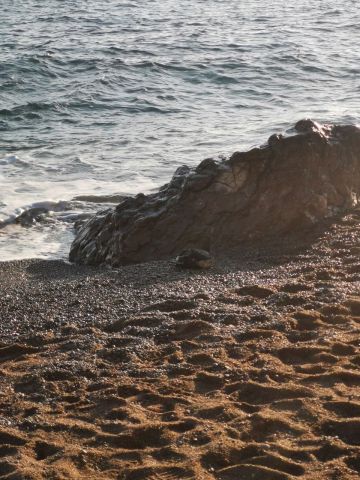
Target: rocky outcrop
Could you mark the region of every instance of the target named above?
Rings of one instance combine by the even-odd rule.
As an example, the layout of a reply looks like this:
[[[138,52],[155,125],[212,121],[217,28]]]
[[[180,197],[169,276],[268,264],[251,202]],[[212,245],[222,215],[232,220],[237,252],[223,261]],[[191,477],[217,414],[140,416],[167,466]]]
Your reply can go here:
[[[114,266],[172,257],[185,248],[200,248],[212,252],[250,240],[285,234],[314,224],[324,218],[331,216],[357,204],[360,191],[360,129],[354,126],[320,125],[309,120],[302,120],[296,124],[290,136],[272,135],[264,146],[246,152],[234,153],[229,159],[221,161],[206,159],[193,169],[182,167],[177,170],[169,183],[160,188],[157,193],[127,198],[114,208],[102,211],[86,222],[79,231],[71,247],[70,261],[94,265],[106,263]]]

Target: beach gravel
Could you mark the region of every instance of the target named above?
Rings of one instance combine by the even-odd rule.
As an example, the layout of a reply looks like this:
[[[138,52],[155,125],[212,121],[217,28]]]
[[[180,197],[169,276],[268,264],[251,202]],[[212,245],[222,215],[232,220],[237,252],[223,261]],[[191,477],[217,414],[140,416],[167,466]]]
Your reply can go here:
[[[360,276],[359,211],[354,211],[299,238],[278,239],[270,243],[247,246],[216,256],[214,264],[208,271],[176,269],[175,260],[146,263],[117,269],[76,266],[60,261],[29,260],[0,263],[0,478],[39,479],[248,479],[356,479],[359,475],[360,441],[359,419],[360,415],[359,286]]]

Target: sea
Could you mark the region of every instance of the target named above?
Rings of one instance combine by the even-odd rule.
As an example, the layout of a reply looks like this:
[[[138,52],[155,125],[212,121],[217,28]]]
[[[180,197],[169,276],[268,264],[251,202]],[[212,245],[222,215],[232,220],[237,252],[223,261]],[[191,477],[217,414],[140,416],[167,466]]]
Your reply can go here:
[[[271,134],[287,130],[300,118],[311,118],[321,122],[358,123],[360,107],[360,6],[357,0],[124,0],[1,0],[0,11],[0,261],[29,258],[66,258],[74,233],[74,222],[113,204],[123,195],[152,192],[168,181],[177,167],[184,164],[194,166],[204,158],[223,156],[264,143]]]

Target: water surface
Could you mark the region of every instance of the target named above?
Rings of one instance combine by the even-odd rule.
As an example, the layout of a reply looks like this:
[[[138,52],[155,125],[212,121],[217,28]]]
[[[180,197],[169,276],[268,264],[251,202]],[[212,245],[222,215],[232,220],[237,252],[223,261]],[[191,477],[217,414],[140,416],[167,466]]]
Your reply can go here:
[[[357,123],[359,110],[360,32],[360,10],[357,1],[309,1],[296,2],[247,0],[145,0],[141,1],[53,0],[3,0],[1,6],[0,47],[0,220],[6,220],[36,202],[67,200],[81,194],[133,193],[152,190],[167,181],[176,167],[182,164],[195,165],[204,157],[223,155],[264,142],[271,133],[287,128],[303,116],[318,120]],[[50,222],[27,229],[12,225],[0,230],[1,259],[29,257],[57,257],[66,255],[72,234],[71,222],[55,213]],[[83,206],[88,210],[101,208],[95,204]],[[81,212],[82,206],[77,204],[72,210]]]

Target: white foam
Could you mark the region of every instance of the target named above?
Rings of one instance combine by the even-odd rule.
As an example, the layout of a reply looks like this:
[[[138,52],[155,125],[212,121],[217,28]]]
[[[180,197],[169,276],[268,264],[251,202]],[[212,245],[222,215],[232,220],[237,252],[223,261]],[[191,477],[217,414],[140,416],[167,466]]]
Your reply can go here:
[[[131,175],[130,179],[122,182],[117,179],[113,181],[104,181],[92,178],[79,178],[57,181],[43,175],[40,167],[33,168],[30,163],[14,155],[8,155],[0,160],[1,171],[0,212],[0,244],[1,260],[9,260],[27,258],[65,258],[69,250],[73,235],[73,222],[84,214],[102,209],[104,205],[100,203],[85,204],[80,202],[70,202],[74,197],[84,195],[98,196],[123,195],[135,194],[139,192],[149,192],[157,186],[155,180],[139,175]],[[29,228],[13,224],[16,218],[23,213],[34,208],[46,209],[50,215],[54,214],[52,222],[40,223]],[[14,171],[13,167],[30,165],[26,172],[21,172],[20,168]]]
[[[0,230],[0,241],[1,261],[10,260],[16,260],[34,258],[41,258],[45,259],[58,258],[66,259],[68,254],[68,250],[73,237],[73,230],[69,225],[61,224],[54,226],[37,226],[30,228],[24,228],[18,225],[10,225],[4,230]]]

